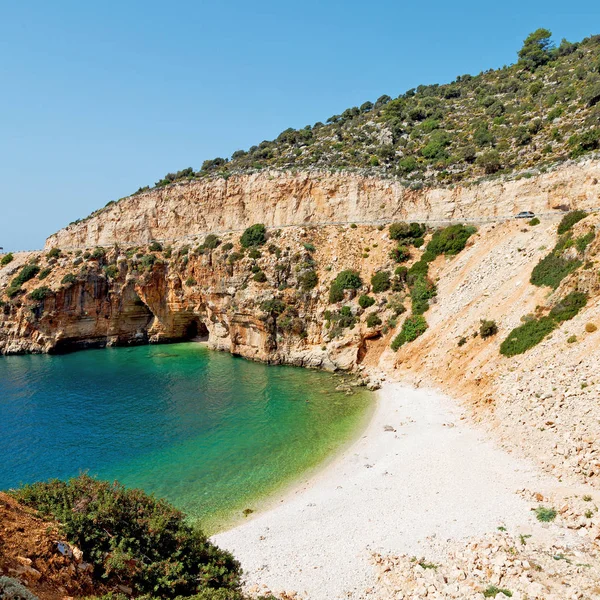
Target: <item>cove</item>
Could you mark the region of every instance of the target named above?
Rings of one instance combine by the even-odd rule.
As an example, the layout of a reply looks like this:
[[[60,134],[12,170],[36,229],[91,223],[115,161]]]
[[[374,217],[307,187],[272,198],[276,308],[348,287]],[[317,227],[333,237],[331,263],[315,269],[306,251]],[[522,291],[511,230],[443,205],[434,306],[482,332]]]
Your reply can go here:
[[[246,508],[255,510],[260,502],[320,463],[355,437],[365,424],[372,402],[370,394],[361,388],[350,396],[335,389],[341,378],[332,374],[285,366],[268,366],[206,349],[202,344],[189,343],[91,350],[58,356],[38,355],[2,357],[0,361],[0,490],[50,478],[68,478],[84,471],[103,479],[117,480],[130,487],[138,487],[170,501],[212,534],[240,517]]]

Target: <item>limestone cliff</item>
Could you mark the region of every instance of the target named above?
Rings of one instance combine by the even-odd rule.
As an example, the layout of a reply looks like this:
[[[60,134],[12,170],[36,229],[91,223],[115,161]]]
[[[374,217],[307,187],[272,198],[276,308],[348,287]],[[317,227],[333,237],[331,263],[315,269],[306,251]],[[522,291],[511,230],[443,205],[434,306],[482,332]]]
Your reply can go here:
[[[523,210],[545,213],[560,207],[579,208],[600,207],[600,161],[591,159],[578,163],[567,163],[551,171],[534,176],[516,176],[473,184],[442,188],[410,189],[391,179],[380,179],[339,172],[291,172],[265,171],[254,174],[179,183],[134,195],[111,204],[81,222],[70,225],[47,239],[46,247],[75,248],[117,244],[143,244],[153,240],[180,240],[197,236],[200,241],[205,234],[240,231],[252,223],[261,223],[273,227],[330,223],[364,223],[425,220],[436,221],[509,217]]]

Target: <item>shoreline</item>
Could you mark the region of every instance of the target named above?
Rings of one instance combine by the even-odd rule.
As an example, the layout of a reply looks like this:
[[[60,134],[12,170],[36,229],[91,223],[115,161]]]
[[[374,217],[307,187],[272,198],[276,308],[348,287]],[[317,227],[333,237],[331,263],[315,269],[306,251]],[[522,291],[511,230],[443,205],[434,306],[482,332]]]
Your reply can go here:
[[[527,488],[544,489],[552,486],[552,480],[531,464],[502,450],[481,430],[468,423],[463,410],[456,401],[432,390],[410,388],[399,383],[386,383],[380,390],[369,422],[358,438],[330,461],[308,474],[282,497],[269,503],[249,520],[211,537],[219,546],[235,553],[246,574],[246,587],[251,593],[294,592],[312,600],[333,600],[337,598],[359,598],[376,583],[376,572],[372,562],[373,554],[410,554],[432,560],[442,557],[449,542],[487,534],[501,526],[511,531],[528,532],[539,529],[540,525],[531,513],[529,503],[517,494],[517,490]],[[326,573],[337,573],[334,579]]]

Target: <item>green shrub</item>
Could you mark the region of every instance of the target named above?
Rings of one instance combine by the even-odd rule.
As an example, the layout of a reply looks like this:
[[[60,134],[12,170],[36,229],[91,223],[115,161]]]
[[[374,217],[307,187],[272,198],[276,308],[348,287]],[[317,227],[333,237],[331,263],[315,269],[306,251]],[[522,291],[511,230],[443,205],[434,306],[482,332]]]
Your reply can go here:
[[[113,279],[117,278],[119,274],[119,270],[117,266],[113,264],[114,265],[108,265],[104,267],[104,271],[107,276],[108,277]]]
[[[308,270],[301,274],[298,278],[298,284],[300,288],[304,291],[308,291],[316,287],[318,283],[318,278],[317,273],[313,270]]]
[[[229,264],[233,264],[243,258],[243,254],[238,252],[232,252],[228,257],[227,261],[228,259]]]
[[[72,284],[74,283],[78,280],[77,279],[75,275],[71,273],[67,273],[62,279],[60,283],[64,285],[68,284]]]
[[[10,253],[5,254],[0,261],[0,266],[5,266],[12,262],[14,258],[13,254],[9,252]]]
[[[234,247],[232,243],[230,242],[226,242],[228,243],[223,244],[222,248],[222,252],[227,252],[233,248]]]
[[[333,324],[333,327],[331,331],[331,337],[336,337],[342,333],[344,329],[349,328],[351,329],[356,325],[357,319],[352,313],[350,306],[342,306],[340,310],[332,312],[326,310],[325,316],[326,320]]]
[[[482,320],[480,326],[479,333],[482,338],[486,339],[495,335],[498,333],[498,328],[496,322],[492,320]]]
[[[572,272],[581,266],[582,262],[576,259],[568,259],[561,256],[556,249],[540,260],[533,270],[529,281],[534,285],[539,286],[548,286],[553,289],[557,289],[563,279]]]
[[[284,312],[286,308],[286,304],[279,299],[275,298],[273,299],[262,302],[261,306],[261,310],[266,313],[274,315],[278,315]]]
[[[45,299],[52,291],[46,286],[42,286],[33,290],[29,295],[30,298],[35,301],[41,301]]]
[[[315,246],[311,243],[304,243],[303,246],[308,252],[313,252],[316,250]]]
[[[11,282],[11,287],[21,287],[25,283],[34,278],[41,271],[38,265],[32,264],[24,265],[19,273]]]
[[[442,254],[449,255],[456,255],[464,249],[469,238],[477,230],[473,227],[457,224],[435,231],[430,242],[427,246],[427,251],[437,256]]]
[[[214,249],[218,247],[221,243],[221,241],[216,235],[212,234],[208,234],[205,239],[203,243],[203,246],[208,249]]]
[[[415,340],[427,330],[427,323],[425,319],[422,315],[412,315],[414,316],[407,317],[404,322],[400,333],[395,337],[391,344],[391,348],[395,351],[399,349],[404,344]]]
[[[157,598],[172,598],[202,593],[208,589],[238,591],[240,584],[240,567],[230,554],[215,547],[201,531],[187,524],[184,515],[166,502],[150,496],[139,490],[127,490],[119,484],[98,481],[84,474],[65,483],[57,480],[25,486],[12,494],[21,502],[38,511],[42,517],[58,521],[67,540],[81,549],[87,561],[93,565],[95,576],[110,585],[123,584],[133,587],[134,595],[147,594]]]
[[[90,258],[98,260],[101,260],[106,255],[106,251],[104,248],[100,247],[96,247],[93,251],[90,256]]]
[[[535,511],[537,519],[542,522],[549,522],[554,521],[557,515],[556,509],[539,506]]]
[[[529,221],[528,224],[530,226],[535,226],[539,224],[540,224],[540,222],[539,218],[535,217]]]
[[[334,281],[331,285],[329,292],[329,303],[332,304],[342,301],[344,298],[344,289],[338,284]]]
[[[384,292],[390,289],[391,284],[390,277],[390,273],[387,271],[380,271],[376,273],[371,277],[372,292],[379,293]]]
[[[582,210],[576,210],[570,212],[564,216],[559,225],[557,229],[557,234],[561,235],[565,233],[571,229],[575,224],[583,219],[588,216],[588,213]]]
[[[594,240],[595,236],[594,231],[591,231],[586,234],[580,237],[575,240],[575,245],[579,253],[583,253],[586,249],[589,244]]]
[[[416,248],[420,248],[424,243],[424,238],[422,237],[418,237],[414,239],[413,244]]]
[[[192,277],[188,277],[185,282],[185,285],[189,287],[196,285],[197,281]]]
[[[0,576],[0,597],[4,600],[38,600],[38,598],[34,595],[24,586],[18,580],[4,576]]]
[[[424,276],[420,276],[413,279],[410,293],[412,305],[412,311],[413,315],[420,315],[427,311],[429,307],[429,300],[437,295],[437,291],[436,286]]]
[[[387,305],[389,309],[393,312],[396,317],[406,312],[406,308],[404,305],[403,299],[400,295],[395,295],[390,298]]]
[[[422,238],[426,230],[426,225],[415,223],[396,222],[391,224],[389,227],[389,235],[390,239],[410,243],[411,240]]]
[[[505,356],[509,357],[524,353],[529,349],[541,342],[546,336],[554,330],[556,326],[556,322],[552,319],[548,317],[544,317],[529,321],[511,331],[507,337],[500,346],[500,353]]]
[[[509,589],[503,588],[499,588],[493,585],[489,585],[483,592],[482,591],[484,598],[494,598],[500,593],[507,597],[512,597],[512,593]]]
[[[382,324],[382,321],[377,314],[373,313],[370,313],[366,319],[366,323],[369,328],[371,328],[379,326]]]
[[[396,262],[405,262],[410,259],[411,256],[409,248],[405,245],[399,245],[390,252],[390,257]]]
[[[587,303],[588,297],[585,293],[579,292],[571,292],[556,304],[551,310],[548,316],[559,323],[569,320],[575,317],[578,313]]]
[[[375,304],[375,299],[368,295],[361,295],[358,300],[359,306],[364,309],[365,309]]]
[[[146,254],[148,255],[143,255],[140,259],[139,263],[141,267],[145,270],[151,270],[153,267],[156,261],[156,256],[153,254]]]
[[[255,282],[262,283],[266,282],[267,280],[266,274],[261,270],[254,274],[253,279]]]
[[[163,250],[163,248],[161,244],[157,241],[153,241],[149,246],[149,250],[152,252],[159,252]]]
[[[266,240],[266,227],[262,224],[254,224],[246,229],[243,233],[240,239],[241,247],[245,247],[260,246],[265,244]]]
[[[48,259],[60,257],[61,253],[60,249],[56,247],[54,247],[45,255]]]
[[[357,272],[353,270],[344,270],[338,274],[334,282],[339,285],[343,289],[359,289],[363,284],[362,280]]]
[[[261,258],[262,256],[261,252],[256,248],[251,248],[248,252],[248,257],[255,260]]]
[[[38,279],[41,280],[45,279],[51,272],[51,268],[45,268],[41,270],[38,276]]]

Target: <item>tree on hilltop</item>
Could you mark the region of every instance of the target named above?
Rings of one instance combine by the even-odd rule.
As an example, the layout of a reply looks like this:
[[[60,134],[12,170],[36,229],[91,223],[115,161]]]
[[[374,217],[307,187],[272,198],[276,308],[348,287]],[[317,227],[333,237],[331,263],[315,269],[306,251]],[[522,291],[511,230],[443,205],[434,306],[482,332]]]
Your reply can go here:
[[[519,62],[529,69],[534,70],[540,66],[546,64],[551,58],[554,45],[551,40],[552,32],[544,28],[539,28],[528,36],[524,41],[522,48],[518,51]]]

